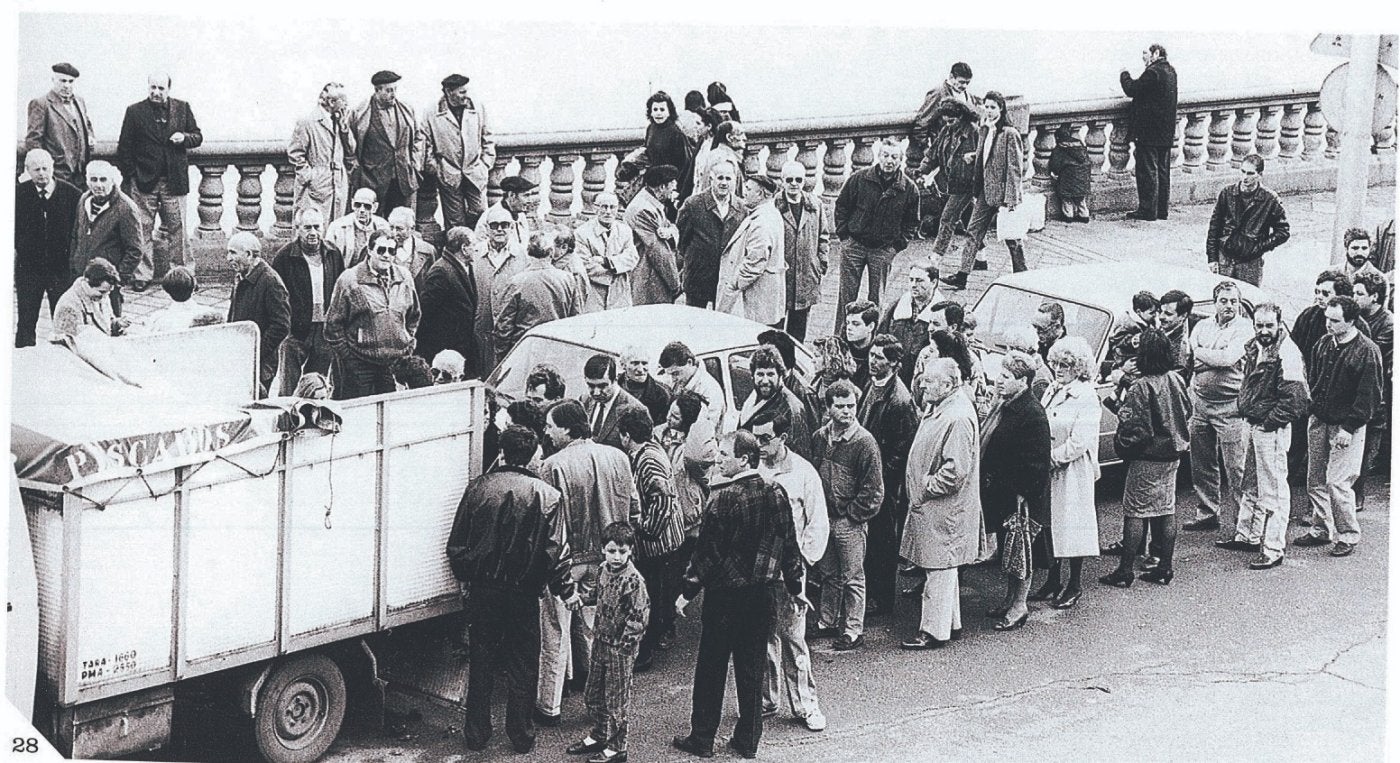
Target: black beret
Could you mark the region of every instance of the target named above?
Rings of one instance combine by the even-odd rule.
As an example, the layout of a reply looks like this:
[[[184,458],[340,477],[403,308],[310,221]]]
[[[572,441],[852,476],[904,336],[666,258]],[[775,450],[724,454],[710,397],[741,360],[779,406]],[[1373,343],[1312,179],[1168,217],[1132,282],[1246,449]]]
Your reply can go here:
[[[454,73],[449,75],[441,81],[441,85],[444,90],[454,90],[463,86],[469,83],[469,77]]]
[[[537,187],[537,184],[533,183],[527,179],[517,175],[514,175],[503,178],[500,183],[501,190],[505,193],[524,193]]]
[[[76,78],[80,76],[78,69],[71,64],[66,62],[62,62],[53,65],[51,68],[53,72],[70,76]]]
[[[402,78],[397,74],[391,71],[386,70],[382,70],[371,76],[371,85],[378,86],[393,83],[398,81]]]
[[[645,170],[643,177],[644,184],[649,187],[653,187],[660,186],[672,181],[678,180],[679,176],[679,171],[675,166],[663,164],[649,167]]]

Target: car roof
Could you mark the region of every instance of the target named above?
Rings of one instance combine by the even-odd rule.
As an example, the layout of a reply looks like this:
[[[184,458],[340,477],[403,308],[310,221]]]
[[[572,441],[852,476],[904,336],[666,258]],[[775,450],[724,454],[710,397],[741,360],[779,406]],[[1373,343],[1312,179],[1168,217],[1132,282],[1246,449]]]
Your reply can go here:
[[[1025,271],[1001,276],[994,283],[1083,304],[1100,307],[1116,315],[1130,309],[1133,294],[1146,289],[1157,295],[1171,289],[1179,289],[1198,302],[1211,299],[1215,285],[1224,280],[1235,280],[1243,297],[1254,304],[1269,300],[1267,293],[1251,284],[1211,273],[1207,270],[1170,265],[1148,260],[1105,263],[1077,264]]]
[[[530,329],[526,335],[553,339],[615,353],[635,344],[650,358],[655,358],[668,343],[678,340],[684,342],[696,356],[703,356],[726,350],[756,345],[758,334],[770,328],[749,320],[717,311],[673,304],[654,304],[590,313],[545,323]]]

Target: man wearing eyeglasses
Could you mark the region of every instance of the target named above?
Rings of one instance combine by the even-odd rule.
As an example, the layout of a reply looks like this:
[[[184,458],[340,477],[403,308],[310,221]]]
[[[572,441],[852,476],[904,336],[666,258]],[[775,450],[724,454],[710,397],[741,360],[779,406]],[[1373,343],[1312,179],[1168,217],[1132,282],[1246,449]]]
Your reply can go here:
[[[396,360],[413,351],[415,344],[414,336],[420,319],[420,302],[407,269],[394,263],[396,244],[388,232],[376,231],[370,235],[368,258],[346,271],[336,282],[324,326],[325,339],[335,353],[337,366],[337,399],[348,399],[396,391],[391,367]]]
[[[325,235],[327,241],[339,251],[343,257],[343,265],[347,270],[365,260],[370,235],[376,231],[389,232],[389,224],[387,220],[375,214],[378,208],[376,193],[370,188],[361,188],[354,192],[351,204],[352,209],[351,213],[333,221],[327,227]]]
[[[1215,314],[1213,319],[1200,321],[1191,333],[1190,339],[1193,361],[1193,373],[1191,390],[1192,414],[1189,424],[1192,480],[1199,502],[1195,520],[1181,525],[1187,531],[1218,530],[1223,523],[1237,520],[1244,469],[1247,426],[1239,411],[1238,399],[1244,376],[1244,357],[1246,346],[1254,333],[1251,321],[1241,315],[1239,290],[1233,281],[1222,281],[1214,288]],[[1226,484],[1222,487],[1222,465]]]
[[[536,214],[540,198],[537,184],[521,176],[513,175],[502,179],[499,186],[503,196],[501,201],[489,208],[486,215],[482,215],[475,227],[475,232],[479,237],[488,233],[489,223],[488,217],[500,221],[500,214],[491,214],[502,210],[512,224],[509,229],[511,243],[523,251],[528,241],[531,231],[535,229]]]
[[[587,272],[588,282],[584,308],[585,312],[630,307],[632,303],[630,271],[638,265],[639,257],[631,228],[618,219],[621,209],[618,197],[612,193],[601,193],[595,200],[596,217],[581,225],[574,231],[578,254]]]

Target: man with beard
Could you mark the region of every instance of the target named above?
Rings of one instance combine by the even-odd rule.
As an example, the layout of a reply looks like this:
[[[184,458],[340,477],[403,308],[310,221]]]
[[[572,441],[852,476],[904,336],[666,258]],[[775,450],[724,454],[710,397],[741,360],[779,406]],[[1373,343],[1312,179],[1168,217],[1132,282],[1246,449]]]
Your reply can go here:
[[[414,350],[414,336],[421,316],[419,300],[411,278],[405,269],[394,263],[395,243],[387,232],[376,231],[370,235],[368,259],[342,273],[335,285],[325,321],[324,336],[337,358],[336,399],[347,399],[396,391],[391,367],[395,361]]]
[[[279,348],[279,362],[282,372],[281,395],[292,395],[302,374],[309,372],[329,374],[333,355],[324,337],[324,320],[336,282],[343,271],[343,256],[323,238],[324,217],[319,206],[313,205],[299,210],[294,221],[296,238],[281,248],[273,258],[272,265],[286,287],[290,310],[290,332]]]
[[[843,186],[835,204],[836,233],[844,244],[841,259],[838,305],[846,305],[856,299],[863,272],[868,271],[868,300],[878,305],[894,256],[905,249],[918,223],[918,194],[912,182],[902,171],[903,151],[897,142],[886,138],[878,144],[877,164],[853,173]],[[837,330],[843,317],[838,316]]]
[[[1294,540],[1296,546],[1313,547],[1334,543],[1330,553],[1334,557],[1350,556],[1360,540],[1360,527],[1357,521],[1354,485],[1363,461],[1367,426],[1381,402],[1381,352],[1357,327],[1358,307],[1352,297],[1339,296],[1329,299],[1325,312],[1327,333],[1313,348],[1308,374],[1311,399],[1308,432],[1308,462],[1307,485],[1313,527],[1310,532]]]
[[[1376,267],[1372,260],[1372,242],[1370,233],[1360,228],[1351,228],[1345,232],[1343,238],[1346,261],[1343,268],[1343,273],[1354,282],[1360,273],[1366,272],[1382,275],[1381,271]]]
[[[1290,505],[1290,495],[1287,483],[1287,451],[1290,441],[1290,427],[1295,419],[1306,413],[1309,401],[1302,356],[1285,333],[1279,307],[1271,302],[1255,306],[1254,319],[1255,334],[1245,347],[1243,374],[1238,400],[1240,414],[1247,423],[1244,472],[1238,519],[1233,538],[1215,542],[1217,547],[1229,550],[1258,551],[1260,555],[1248,564],[1251,569],[1261,570],[1278,566],[1283,560]]]
[[[758,348],[750,358],[750,371],[753,377],[754,390],[740,406],[738,428],[753,432],[757,426],[771,421],[778,416],[786,416],[791,423],[786,445],[805,458],[810,454],[812,432],[815,427],[813,421],[808,417],[806,407],[796,394],[785,386],[783,380],[787,370],[777,348],[765,345]]]
[[[876,337],[869,358],[870,381],[864,391],[858,411],[859,423],[876,437],[883,472],[884,498],[881,509],[870,522],[865,569],[870,584],[867,589],[870,615],[884,615],[892,612],[898,559],[898,540],[908,506],[903,484],[906,474],[906,460],[913,437],[918,425],[918,413],[909,390],[896,373],[901,365],[903,346],[893,335],[881,334]]]
[[[392,71],[382,70],[371,76],[374,94],[350,114],[350,126],[357,148],[357,167],[352,182],[355,188],[371,188],[384,208],[413,207],[424,155],[424,140],[413,110],[396,98],[397,82],[402,78]]]
[[[671,403],[671,395],[663,384],[650,374],[647,356],[639,347],[632,345],[623,350],[621,355],[622,375],[618,382],[621,387],[646,407],[654,422],[664,422]]]
[[[326,240],[341,253],[343,260],[343,268],[348,269],[364,261],[367,257],[369,236],[376,231],[389,232],[389,225],[386,219],[375,214],[379,207],[374,190],[367,188],[362,188],[355,191],[351,202],[352,212],[329,223],[326,230]]]
[[[290,330],[290,314],[288,292],[280,277],[261,256],[261,246],[256,236],[246,231],[239,231],[228,239],[226,260],[237,276],[230,302],[228,322],[253,321],[260,330],[260,349],[259,396],[266,393],[277,370],[280,345]]]
[[[681,206],[676,219],[682,287],[688,305],[703,308],[712,303],[716,295],[720,258],[725,247],[745,217],[743,203],[734,195],[739,169],[732,161],[724,160],[711,165],[709,187],[692,194]]]
[[[1214,288],[1215,314],[1213,319],[1201,321],[1192,331],[1190,339],[1194,370],[1191,389],[1192,414],[1189,422],[1192,482],[1199,501],[1195,520],[1182,524],[1182,529],[1190,531],[1216,530],[1234,514],[1236,519],[1244,466],[1245,425],[1238,408],[1238,397],[1242,380],[1245,346],[1251,337],[1249,320],[1240,315],[1240,293],[1232,281],[1222,281]]]

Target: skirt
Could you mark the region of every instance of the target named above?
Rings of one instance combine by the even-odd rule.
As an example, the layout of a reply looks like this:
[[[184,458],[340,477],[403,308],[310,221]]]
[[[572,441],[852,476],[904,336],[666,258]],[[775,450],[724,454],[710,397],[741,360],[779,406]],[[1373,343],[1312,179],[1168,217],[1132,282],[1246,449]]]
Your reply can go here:
[[[1135,460],[1129,462],[1125,480],[1122,507],[1126,518],[1146,519],[1175,513],[1175,490],[1179,461],[1157,461]]]

